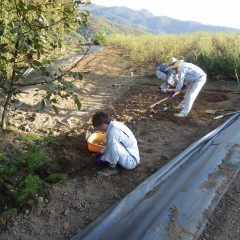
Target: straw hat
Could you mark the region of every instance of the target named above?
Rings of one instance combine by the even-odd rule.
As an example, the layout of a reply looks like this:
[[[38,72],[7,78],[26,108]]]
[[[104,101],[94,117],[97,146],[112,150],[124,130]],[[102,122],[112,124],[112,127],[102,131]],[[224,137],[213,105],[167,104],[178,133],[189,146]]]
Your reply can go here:
[[[168,63],[169,67],[166,68],[166,70],[168,70],[176,67],[181,63],[185,61],[183,60],[178,60],[174,57],[171,57]]]

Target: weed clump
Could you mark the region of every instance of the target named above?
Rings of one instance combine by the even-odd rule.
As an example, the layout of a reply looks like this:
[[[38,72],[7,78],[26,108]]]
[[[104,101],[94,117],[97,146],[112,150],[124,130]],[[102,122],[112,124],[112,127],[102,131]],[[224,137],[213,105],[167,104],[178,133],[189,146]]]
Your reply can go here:
[[[48,137],[31,134],[22,134],[15,137],[19,142],[19,147],[5,151],[0,150],[0,229],[4,229],[8,223],[17,213],[20,210],[30,203],[34,203],[36,199],[37,194],[41,193],[44,194],[44,190],[47,185],[54,183],[65,183],[67,180],[67,175],[60,172],[58,164],[54,161],[48,146],[51,142],[52,139]]]
[[[37,176],[27,175],[22,182],[21,181],[12,192],[13,195],[16,203],[17,203],[18,206],[23,206],[29,198],[34,198],[38,191],[42,189],[44,185],[44,181]]]

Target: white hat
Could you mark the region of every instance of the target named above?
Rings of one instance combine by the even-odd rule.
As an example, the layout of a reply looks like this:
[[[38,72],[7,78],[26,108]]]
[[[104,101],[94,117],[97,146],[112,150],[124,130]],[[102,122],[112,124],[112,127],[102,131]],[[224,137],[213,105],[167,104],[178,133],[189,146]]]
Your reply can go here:
[[[185,61],[183,60],[178,60],[174,57],[171,57],[168,63],[169,67],[166,68],[166,70],[172,69],[173,68],[177,66],[181,63]]]

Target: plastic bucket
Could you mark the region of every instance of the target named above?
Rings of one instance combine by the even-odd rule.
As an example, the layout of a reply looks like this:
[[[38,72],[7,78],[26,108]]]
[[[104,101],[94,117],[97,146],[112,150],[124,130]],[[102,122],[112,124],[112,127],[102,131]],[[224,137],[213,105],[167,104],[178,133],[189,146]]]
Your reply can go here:
[[[106,139],[106,134],[98,132],[94,132],[96,133],[92,133],[88,138],[87,141],[88,151],[96,153],[96,152],[100,152],[105,146],[96,144],[97,143],[92,143],[95,141],[105,141]]]

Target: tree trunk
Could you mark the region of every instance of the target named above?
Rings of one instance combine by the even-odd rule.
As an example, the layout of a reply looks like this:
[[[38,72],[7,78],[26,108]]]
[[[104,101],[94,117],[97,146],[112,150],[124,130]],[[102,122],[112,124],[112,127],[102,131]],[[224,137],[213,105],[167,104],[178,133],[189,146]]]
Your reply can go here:
[[[2,117],[1,124],[1,128],[5,130],[7,128],[8,112],[10,104],[11,99],[13,95],[14,89],[13,85],[15,80],[16,75],[16,71],[15,71],[17,60],[19,49],[19,40],[20,42],[19,35],[19,31],[18,33],[15,44],[14,61],[12,67],[12,73],[11,80],[9,86],[9,88],[6,101],[5,102]]]
[[[8,94],[7,98],[5,102],[2,115],[1,124],[1,128],[5,130],[7,127],[8,111],[10,105],[10,101],[12,97],[13,92],[11,90]]]

